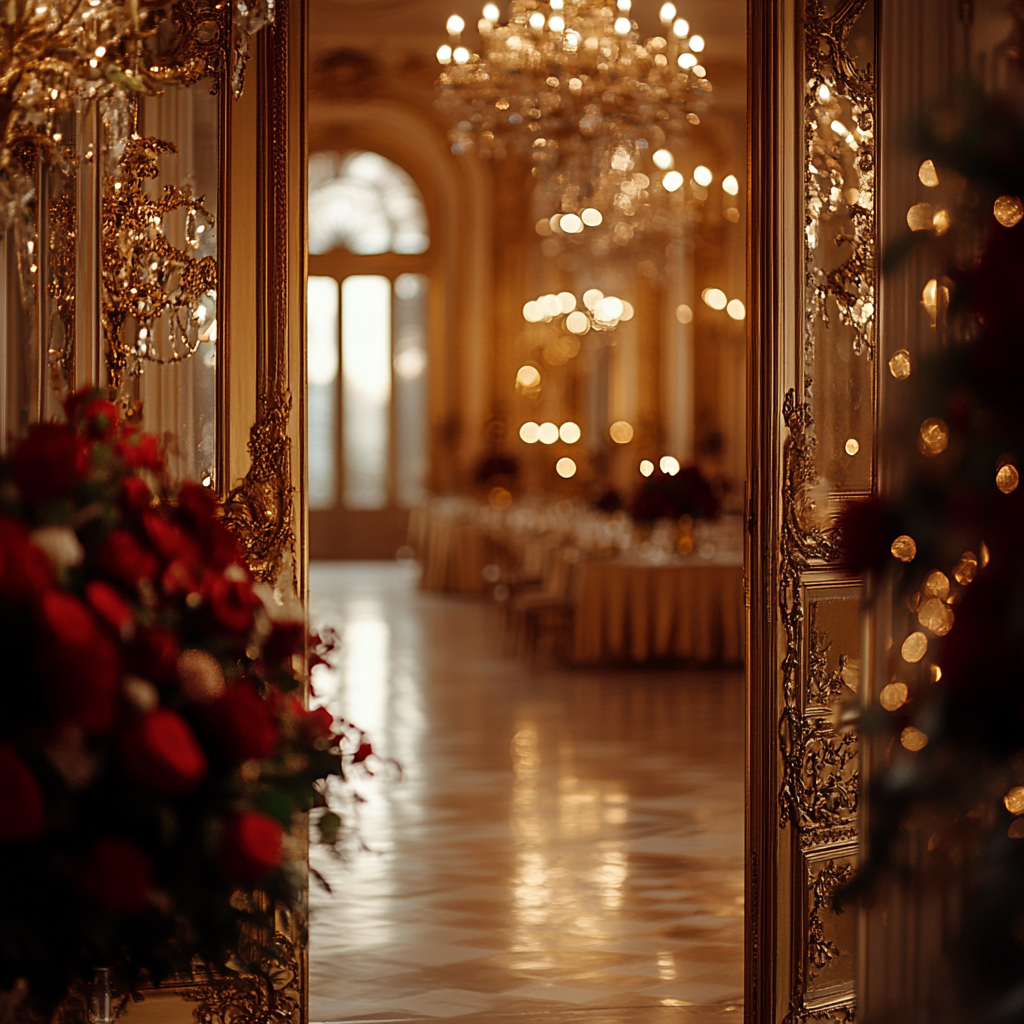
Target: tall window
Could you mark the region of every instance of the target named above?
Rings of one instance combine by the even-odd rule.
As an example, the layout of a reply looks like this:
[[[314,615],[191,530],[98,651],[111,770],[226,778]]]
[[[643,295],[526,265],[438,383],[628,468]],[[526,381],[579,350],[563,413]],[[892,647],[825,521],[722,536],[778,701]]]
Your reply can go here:
[[[311,508],[379,509],[391,506],[411,506],[423,498],[427,467],[427,316],[428,282],[422,256],[430,246],[426,215],[420,192],[407,172],[375,152],[354,152],[342,157],[335,153],[313,153],[309,163],[309,203],[310,275],[308,289],[309,468]]]

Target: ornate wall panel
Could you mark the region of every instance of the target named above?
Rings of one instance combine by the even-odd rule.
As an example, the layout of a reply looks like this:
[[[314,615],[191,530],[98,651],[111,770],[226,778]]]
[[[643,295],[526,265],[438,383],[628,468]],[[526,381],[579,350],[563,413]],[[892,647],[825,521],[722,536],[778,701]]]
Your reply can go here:
[[[871,0],[792,0],[774,5],[750,4],[751,116],[751,243],[750,434],[748,500],[749,687],[748,958],[746,1019],[751,1022],[855,1021],[858,932],[857,911],[836,912],[833,895],[853,874],[857,861],[861,774],[859,742],[852,725],[861,687],[861,584],[839,574],[835,516],[845,500],[868,493],[875,487],[878,270],[876,208],[876,9]]]
[[[227,4],[206,0],[137,4],[130,0],[56,1],[42,7],[10,4],[0,45],[0,443],[33,421],[57,416],[65,394],[87,383],[117,387],[123,411],[157,434],[172,433],[171,469],[216,490],[258,577],[306,598],[305,517],[302,447],[305,410],[305,142],[306,0]],[[181,996],[196,1003],[199,1021],[256,1020],[301,1022],[305,1014],[305,952],[297,923],[280,921],[282,966],[271,985],[251,976],[207,986],[203,977],[184,979],[131,1010],[132,1020],[189,1017]]]

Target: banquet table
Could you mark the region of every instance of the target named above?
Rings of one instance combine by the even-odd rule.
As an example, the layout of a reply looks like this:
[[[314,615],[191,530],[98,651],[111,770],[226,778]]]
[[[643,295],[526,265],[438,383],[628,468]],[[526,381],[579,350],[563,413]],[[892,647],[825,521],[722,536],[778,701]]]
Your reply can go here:
[[[683,560],[654,564],[618,559],[581,561],[577,569],[572,655],[575,663],[584,665],[661,660],[680,660],[708,663],[738,664],[743,658],[743,570],[741,557],[735,555],[709,560]]]

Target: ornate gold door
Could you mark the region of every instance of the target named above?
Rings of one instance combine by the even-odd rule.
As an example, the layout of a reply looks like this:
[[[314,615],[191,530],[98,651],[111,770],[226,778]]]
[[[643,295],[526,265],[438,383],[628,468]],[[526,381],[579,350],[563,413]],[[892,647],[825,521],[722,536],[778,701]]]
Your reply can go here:
[[[748,848],[746,1021],[756,1024],[854,1020],[858,933],[856,910],[836,914],[831,896],[852,874],[857,863],[860,772],[857,734],[845,723],[860,691],[862,582],[840,574],[834,517],[845,501],[870,494],[876,486],[877,303],[876,87],[877,7],[871,0],[787,0],[749,5],[751,198],[748,500]]]

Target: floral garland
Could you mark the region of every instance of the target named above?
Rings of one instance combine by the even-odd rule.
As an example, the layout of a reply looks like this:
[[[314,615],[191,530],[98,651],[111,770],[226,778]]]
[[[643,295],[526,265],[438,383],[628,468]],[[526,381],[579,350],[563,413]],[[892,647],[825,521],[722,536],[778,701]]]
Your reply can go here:
[[[84,391],[66,401],[67,423],[36,423],[0,464],[0,878],[0,990],[28,987],[31,1009],[48,1017],[74,982],[96,967],[111,967],[126,986],[188,969],[195,955],[217,969],[236,964],[244,926],[270,927],[275,909],[303,910],[306,884],[302,812],[324,805],[325,782],[373,755],[362,734],[347,722],[335,723],[327,709],[306,710],[306,625],[302,607],[253,582],[235,537],[218,517],[213,494],[189,482],[172,492],[166,476],[165,453],[157,438],[118,421],[118,408],[100,392]],[[317,820],[320,836],[333,844],[344,833],[339,815],[324,809]],[[267,899],[244,899],[239,892],[258,887]],[[314,637],[313,662],[326,648]]]

